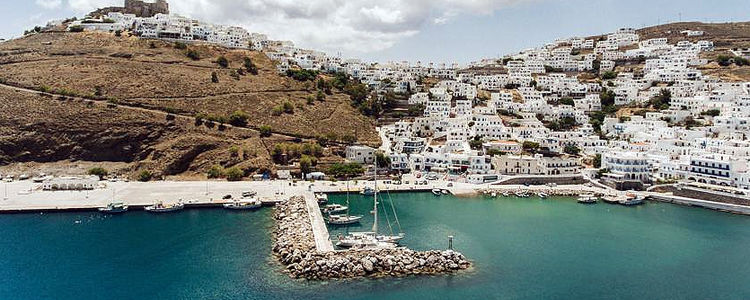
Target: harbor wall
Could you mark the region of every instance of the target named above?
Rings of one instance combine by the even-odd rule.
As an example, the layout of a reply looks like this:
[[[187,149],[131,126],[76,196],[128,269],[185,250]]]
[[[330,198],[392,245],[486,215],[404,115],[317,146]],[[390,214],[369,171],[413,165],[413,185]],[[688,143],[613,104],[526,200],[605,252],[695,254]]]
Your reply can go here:
[[[516,176],[512,178],[502,181],[493,184],[497,185],[543,185],[553,183],[560,185],[568,185],[581,184],[586,183],[582,175],[578,174],[579,175],[559,175],[545,176],[541,175],[525,176]]]
[[[728,193],[708,190],[684,186],[680,187],[674,186],[662,186],[653,190],[656,192],[666,193],[670,192],[675,196],[702,200],[737,205],[750,206],[750,198],[739,195],[735,195]]]
[[[276,206],[274,216],[276,223],[273,233],[274,242],[272,251],[277,258],[285,267],[286,272],[293,278],[303,278],[313,280],[338,279],[364,277],[382,277],[393,276],[397,277],[424,274],[440,274],[451,273],[470,268],[471,264],[461,253],[452,250],[436,251],[415,251],[404,248],[368,250],[354,250],[318,251],[315,241],[306,203],[304,197],[296,196],[289,200]]]

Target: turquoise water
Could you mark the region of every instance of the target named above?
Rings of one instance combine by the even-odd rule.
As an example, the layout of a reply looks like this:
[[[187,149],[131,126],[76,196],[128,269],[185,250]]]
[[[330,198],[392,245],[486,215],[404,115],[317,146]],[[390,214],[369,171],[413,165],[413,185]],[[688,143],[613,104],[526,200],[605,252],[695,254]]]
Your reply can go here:
[[[420,250],[447,247],[447,235],[455,235],[454,246],[475,262],[475,269],[459,275],[393,279],[308,282],[289,279],[270,255],[271,209],[254,212],[229,212],[218,209],[192,210],[166,215],[132,212],[119,216],[104,216],[94,213],[0,215],[0,299],[475,299],[750,299],[750,217],[660,203],[651,203],[638,207],[625,207],[601,203],[589,206],[577,204],[573,199],[458,198],[425,194],[392,194],[409,247]],[[366,217],[360,230],[367,230],[372,223],[370,198],[351,195],[352,212]],[[331,195],[332,202],[344,203],[345,195]],[[333,229],[332,236],[345,230]],[[384,221],[380,228],[389,230]]]

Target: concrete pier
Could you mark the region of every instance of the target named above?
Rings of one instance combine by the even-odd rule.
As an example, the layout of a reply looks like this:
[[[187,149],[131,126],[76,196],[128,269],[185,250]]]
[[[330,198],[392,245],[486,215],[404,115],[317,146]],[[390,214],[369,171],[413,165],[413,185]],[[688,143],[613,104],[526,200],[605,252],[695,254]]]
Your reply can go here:
[[[315,245],[318,252],[325,253],[335,251],[327,228],[318,204],[313,192],[303,192],[302,196],[304,197],[307,210],[312,228]]]

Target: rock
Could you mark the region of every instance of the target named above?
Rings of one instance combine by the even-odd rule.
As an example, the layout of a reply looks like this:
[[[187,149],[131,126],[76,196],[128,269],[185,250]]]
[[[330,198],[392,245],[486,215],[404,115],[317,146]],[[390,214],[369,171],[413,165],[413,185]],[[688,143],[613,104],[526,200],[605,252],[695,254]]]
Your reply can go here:
[[[372,264],[371,260],[363,259],[362,262],[362,266],[367,273],[372,272],[374,269],[373,262]]]

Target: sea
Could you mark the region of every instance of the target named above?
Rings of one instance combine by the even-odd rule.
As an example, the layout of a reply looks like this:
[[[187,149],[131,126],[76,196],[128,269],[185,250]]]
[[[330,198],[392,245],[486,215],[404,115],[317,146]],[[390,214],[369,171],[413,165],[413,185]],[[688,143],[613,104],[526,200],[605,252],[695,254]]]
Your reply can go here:
[[[581,205],[572,198],[559,197],[541,198],[435,196],[430,193],[380,193],[379,225],[381,232],[405,232],[404,245],[416,250],[447,249],[452,235],[452,247],[474,262],[471,270],[451,275],[374,279],[335,280],[322,282],[291,279],[271,255],[272,208],[246,212],[205,209],[186,210],[169,214],[153,214],[135,211],[120,215],[104,215],[94,212],[16,214],[0,215],[0,299],[469,299],[750,299],[750,217],[685,206],[654,202],[635,207],[606,204]],[[360,226],[330,228],[331,237],[351,231],[367,231],[373,224],[373,198],[355,194],[329,195],[331,202],[350,205],[350,213],[364,216]]]

